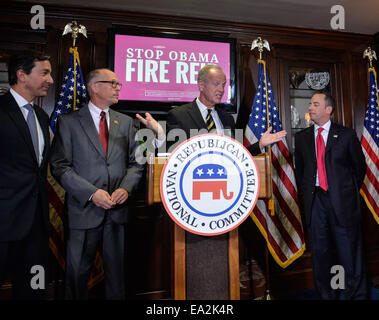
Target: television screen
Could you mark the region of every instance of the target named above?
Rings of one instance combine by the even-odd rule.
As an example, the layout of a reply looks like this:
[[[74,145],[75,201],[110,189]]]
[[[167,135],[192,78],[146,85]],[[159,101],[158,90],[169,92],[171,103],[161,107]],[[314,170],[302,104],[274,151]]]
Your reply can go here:
[[[192,101],[198,96],[197,75],[199,70],[206,64],[218,64],[226,74],[227,82],[222,102],[226,109],[235,112],[235,86],[234,39],[223,39],[211,37],[206,39],[182,34],[164,33],[158,33],[142,35],[138,34],[128,34],[112,29],[111,35],[112,39],[112,44],[110,56],[110,67],[114,70],[123,86],[119,98],[119,105],[133,107],[149,111]]]

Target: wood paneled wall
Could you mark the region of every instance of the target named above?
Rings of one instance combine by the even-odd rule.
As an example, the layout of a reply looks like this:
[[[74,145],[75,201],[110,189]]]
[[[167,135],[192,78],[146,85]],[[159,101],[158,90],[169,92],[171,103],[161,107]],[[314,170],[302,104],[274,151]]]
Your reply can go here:
[[[283,127],[290,133],[290,107],[288,69],[289,65],[323,65],[331,69],[332,83],[331,89],[336,98],[338,107],[335,117],[337,122],[356,129],[359,137],[362,131],[363,119],[368,97],[367,63],[362,58],[362,52],[369,45],[379,46],[379,34],[371,36],[331,31],[323,31],[271,26],[269,20],[266,25],[258,25],[212,20],[94,9],[90,8],[76,8],[61,6],[44,6],[46,15],[46,29],[37,31],[30,29],[31,3],[21,3],[7,2],[2,4],[2,19],[0,23],[0,61],[4,61],[9,53],[25,48],[34,48],[43,50],[52,57],[53,74],[55,83],[47,98],[42,101],[42,106],[50,114],[52,110],[68,64],[68,51],[72,41],[70,36],[62,37],[62,32],[65,25],[74,19],[87,27],[88,39],[81,37],[77,41],[83,74],[94,68],[107,66],[108,42],[108,29],[114,26],[152,30],[161,30],[203,35],[235,38],[237,43],[236,56],[238,69],[237,76],[237,101],[238,105],[237,126],[243,129],[246,125],[257,84],[257,53],[250,51],[251,42],[259,36],[269,41],[271,48],[271,52],[264,54],[277,104],[280,108]],[[128,239],[129,257],[128,255],[129,294],[130,298],[145,299],[172,298],[171,256],[172,224],[161,206],[145,207],[145,184],[141,183],[134,217]],[[277,266],[273,259],[269,258],[272,291],[309,288],[313,286],[311,259],[308,249],[305,254],[285,270]],[[364,219],[365,240],[370,276],[373,277],[379,274],[379,227],[363,204],[365,214]],[[241,241],[241,264],[251,251],[260,263],[264,265],[264,243],[258,229],[250,222],[246,229],[254,240],[251,244],[248,239]],[[247,292],[242,298],[253,297],[254,292]]]

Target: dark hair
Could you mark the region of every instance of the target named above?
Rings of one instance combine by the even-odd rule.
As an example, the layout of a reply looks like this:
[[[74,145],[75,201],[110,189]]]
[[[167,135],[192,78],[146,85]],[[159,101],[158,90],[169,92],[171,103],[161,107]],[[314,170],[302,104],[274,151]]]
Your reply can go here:
[[[41,53],[37,51],[24,51],[10,56],[8,64],[8,72],[9,84],[12,85],[17,84],[17,71],[21,69],[27,74],[30,74],[32,69],[35,67],[35,61],[43,61],[50,60],[50,57]]]
[[[332,115],[335,109],[335,99],[333,97],[329,92],[325,91],[318,91],[314,93],[313,96],[316,94],[323,94],[324,96],[325,104],[326,108],[327,106],[331,106],[332,107],[332,111],[331,113]]]

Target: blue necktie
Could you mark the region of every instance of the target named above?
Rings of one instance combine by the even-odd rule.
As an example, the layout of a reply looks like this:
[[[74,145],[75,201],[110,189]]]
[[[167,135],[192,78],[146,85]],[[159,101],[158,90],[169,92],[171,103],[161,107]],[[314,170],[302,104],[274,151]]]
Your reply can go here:
[[[37,160],[38,164],[39,162],[39,152],[38,133],[37,126],[33,107],[31,104],[27,104],[23,106],[23,107],[28,110],[27,121],[33,144]]]

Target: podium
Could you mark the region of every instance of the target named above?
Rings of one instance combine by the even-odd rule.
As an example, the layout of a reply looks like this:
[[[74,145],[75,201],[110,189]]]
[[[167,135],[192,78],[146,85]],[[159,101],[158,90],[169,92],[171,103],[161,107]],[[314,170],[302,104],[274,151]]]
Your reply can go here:
[[[186,290],[186,231],[174,222],[174,260],[174,300],[185,300],[187,295]],[[240,300],[239,258],[238,233],[238,227],[229,232],[228,245],[228,268],[229,300]],[[161,203],[160,190],[160,183],[161,173],[168,157],[156,157],[151,153],[148,158],[147,185],[147,201],[149,206],[155,203]],[[267,153],[253,157],[257,167],[259,176],[260,184],[258,195],[258,199],[271,199],[272,192],[270,173],[270,163],[269,154]]]

